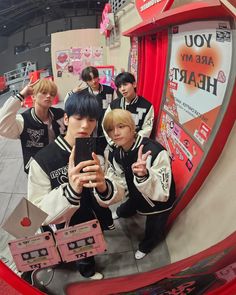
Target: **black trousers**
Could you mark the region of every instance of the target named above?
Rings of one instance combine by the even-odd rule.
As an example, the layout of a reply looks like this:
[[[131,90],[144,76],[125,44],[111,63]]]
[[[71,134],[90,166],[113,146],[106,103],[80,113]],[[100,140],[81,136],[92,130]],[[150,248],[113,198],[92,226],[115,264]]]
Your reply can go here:
[[[171,210],[165,212],[156,214],[146,215],[146,219],[144,236],[138,247],[140,251],[144,252],[145,253],[149,253],[160,241],[164,239],[165,228],[167,221],[169,215]],[[133,201],[129,198],[126,202],[122,204],[117,208],[116,212],[118,216],[124,218],[128,218],[135,215],[137,213],[136,208]]]

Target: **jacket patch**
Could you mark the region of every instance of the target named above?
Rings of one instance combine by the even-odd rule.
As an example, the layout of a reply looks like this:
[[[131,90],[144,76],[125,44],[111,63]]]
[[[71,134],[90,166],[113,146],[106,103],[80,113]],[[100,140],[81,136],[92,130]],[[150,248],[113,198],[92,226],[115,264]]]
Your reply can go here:
[[[58,183],[62,184],[68,182],[68,165],[64,166],[66,167],[62,167],[53,171],[50,172],[50,178],[53,179],[57,179]]]
[[[39,142],[42,136],[44,136],[44,129],[40,129],[38,130],[27,128],[26,132],[30,135],[29,136],[30,140],[27,140],[26,147],[42,147],[45,145],[41,142]]]
[[[159,171],[159,177],[163,190],[167,191],[168,190],[168,186],[170,175],[166,170],[166,168],[161,168]]]
[[[137,113],[132,113],[132,116],[135,122],[136,127],[137,126],[139,125],[139,121],[143,120],[144,116],[145,117],[147,110],[148,109],[137,107],[136,110]]]

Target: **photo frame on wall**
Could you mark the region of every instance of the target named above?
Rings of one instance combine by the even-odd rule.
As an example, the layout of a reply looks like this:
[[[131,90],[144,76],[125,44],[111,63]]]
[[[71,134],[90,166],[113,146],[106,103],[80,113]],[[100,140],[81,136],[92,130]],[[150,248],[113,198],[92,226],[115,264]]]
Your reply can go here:
[[[96,69],[97,67],[99,73],[100,83],[103,84],[110,86],[114,85],[113,84],[114,70],[114,66],[110,65],[106,65],[108,66],[96,66]]]

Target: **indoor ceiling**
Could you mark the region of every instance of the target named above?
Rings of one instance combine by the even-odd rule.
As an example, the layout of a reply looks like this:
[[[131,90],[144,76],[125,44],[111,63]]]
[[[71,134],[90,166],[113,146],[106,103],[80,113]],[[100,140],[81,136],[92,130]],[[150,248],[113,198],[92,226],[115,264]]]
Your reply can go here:
[[[18,30],[40,24],[46,22],[62,18],[67,18],[80,15],[80,16],[95,15],[101,15],[102,11],[107,0],[0,0],[0,36],[9,36]]]

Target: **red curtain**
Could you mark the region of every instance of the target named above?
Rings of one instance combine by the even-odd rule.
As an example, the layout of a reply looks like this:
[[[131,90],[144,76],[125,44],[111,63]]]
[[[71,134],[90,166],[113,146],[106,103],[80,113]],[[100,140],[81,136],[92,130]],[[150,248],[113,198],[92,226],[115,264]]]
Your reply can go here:
[[[139,39],[138,60],[138,94],[143,96],[153,104],[155,111],[155,115],[157,116],[159,110],[162,97],[165,75],[167,57],[168,49],[168,32],[166,29],[165,31],[161,31],[152,35],[148,35],[144,36]]]

